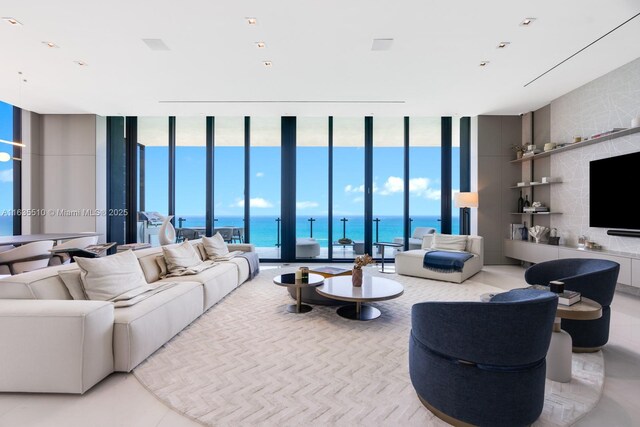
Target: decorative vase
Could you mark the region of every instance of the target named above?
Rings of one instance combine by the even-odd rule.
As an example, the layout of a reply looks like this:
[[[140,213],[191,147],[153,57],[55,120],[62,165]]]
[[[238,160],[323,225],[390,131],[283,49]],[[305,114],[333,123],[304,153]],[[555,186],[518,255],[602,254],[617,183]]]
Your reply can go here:
[[[355,287],[360,287],[362,286],[363,272],[361,268],[355,268],[354,266],[352,273],[352,285]]]
[[[159,242],[161,246],[172,244],[176,242],[176,232],[174,226],[170,222],[174,215],[169,215],[165,217],[164,216],[162,224],[158,232],[158,236]]]

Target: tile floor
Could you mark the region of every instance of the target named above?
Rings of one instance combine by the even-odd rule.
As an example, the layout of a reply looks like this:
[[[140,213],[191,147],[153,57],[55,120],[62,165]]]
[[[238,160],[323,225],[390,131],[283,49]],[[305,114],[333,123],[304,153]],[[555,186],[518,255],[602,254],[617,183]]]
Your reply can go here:
[[[95,427],[169,427],[198,426],[199,424],[176,413],[159,401],[138,382],[133,375],[119,373],[111,375],[82,396],[70,395],[28,394],[0,393],[0,427],[30,427],[34,426]],[[582,427],[593,427],[597,426],[624,427],[640,426],[640,406],[637,401],[640,396],[640,297],[617,293],[613,301],[610,340],[604,351],[606,375],[604,395],[595,409],[575,425]],[[497,287],[511,288],[518,283],[524,284],[522,277],[522,268],[515,266],[488,266],[480,273],[484,282]]]

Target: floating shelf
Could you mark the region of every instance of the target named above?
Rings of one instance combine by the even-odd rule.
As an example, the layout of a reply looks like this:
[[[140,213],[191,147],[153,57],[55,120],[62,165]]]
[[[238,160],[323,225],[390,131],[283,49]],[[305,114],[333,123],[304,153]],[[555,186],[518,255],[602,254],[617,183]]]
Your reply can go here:
[[[513,215],[544,215],[561,214],[561,212],[525,212],[521,213],[515,212],[510,213]]]
[[[511,163],[520,163],[534,159],[538,159],[543,157],[547,157],[557,153],[563,152],[593,144],[629,135],[640,132],[640,126],[631,128],[615,132],[610,134],[576,143],[571,143],[562,147],[519,159],[512,160]]]
[[[514,186],[508,187],[512,189],[526,188],[540,186],[546,186],[552,184],[559,184],[563,182],[559,181],[554,181],[556,182],[540,183],[532,183],[520,186]]]

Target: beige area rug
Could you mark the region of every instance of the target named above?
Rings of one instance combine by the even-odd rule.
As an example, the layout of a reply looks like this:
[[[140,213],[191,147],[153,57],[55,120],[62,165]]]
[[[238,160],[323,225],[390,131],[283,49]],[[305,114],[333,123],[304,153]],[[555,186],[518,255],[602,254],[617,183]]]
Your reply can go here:
[[[408,372],[408,343],[411,305],[418,302],[439,300],[456,301],[477,301],[482,293],[503,291],[481,283],[478,275],[461,285],[394,275],[375,274],[397,280],[405,286],[405,292],[400,298],[375,304],[382,312],[380,319],[364,322],[352,321],[337,316],[335,307],[316,306],[307,314],[285,313],[285,306],[292,302],[286,289],[272,283],[273,276],[293,269],[264,270],[258,277],[235,290],[135,369],[134,374],[146,388],[175,410],[208,426],[297,426],[305,424],[319,426],[447,426],[421,405],[411,384]],[[574,379],[568,385],[547,381],[544,412],[534,426],[569,426],[590,411],[599,400],[603,388],[604,364],[602,354],[574,354]]]

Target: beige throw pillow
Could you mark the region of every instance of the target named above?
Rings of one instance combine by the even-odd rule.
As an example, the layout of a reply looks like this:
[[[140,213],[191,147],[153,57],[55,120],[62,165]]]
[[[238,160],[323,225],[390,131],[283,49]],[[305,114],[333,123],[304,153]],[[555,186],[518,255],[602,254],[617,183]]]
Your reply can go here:
[[[151,288],[145,280],[144,275],[137,258],[133,251],[130,250],[101,258],[84,258],[76,257],[75,261],[81,269],[81,275],[84,291],[88,299],[105,301],[116,300],[122,296],[126,297],[143,292]]]
[[[196,266],[202,262],[192,244],[188,241],[184,241],[183,243],[162,247],[164,258],[167,265],[167,270],[169,273],[173,272],[177,269],[182,269]]]
[[[465,251],[467,242],[467,236],[439,234],[435,234],[433,237],[431,249],[446,250]]]
[[[223,239],[218,231],[214,236],[210,237],[203,237],[202,242],[206,252],[208,258],[211,259],[226,256],[229,252],[227,244]]]
[[[71,296],[75,300],[87,300],[87,297],[85,293],[81,277],[81,269],[72,269],[70,270],[61,270],[57,272],[59,276],[67,288]]]

